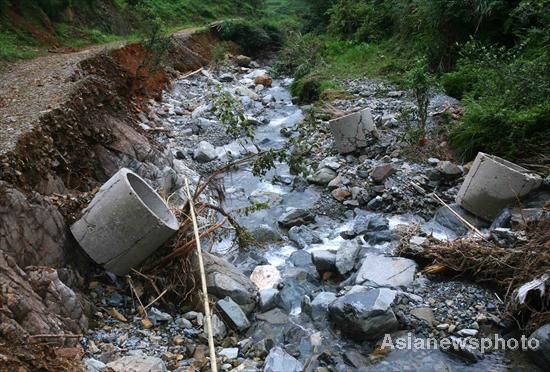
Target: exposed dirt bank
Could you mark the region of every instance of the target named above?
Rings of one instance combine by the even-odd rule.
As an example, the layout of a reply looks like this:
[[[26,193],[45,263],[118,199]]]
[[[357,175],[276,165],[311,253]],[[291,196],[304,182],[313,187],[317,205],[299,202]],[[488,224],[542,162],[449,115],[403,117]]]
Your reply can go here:
[[[174,35],[174,40],[162,68],[151,71],[145,69],[136,77],[136,69],[148,52],[140,45],[95,47],[67,55],[53,55],[22,63],[5,72],[0,81],[0,203],[0,335],[12,343],[26,343],[29,336],[39,334],[80,333],[88,327],[88,316],[94,309],[78,291],[85,283],[73,266],[72,255],[77,250],[68,231],[70,211],[84,203],[82,195],[100,185],[121,167],[129,167],[152,182],[157,189],[169,193],[181,180],[170,151],[152,139],[151,135],[136,124],[138,115],[146,115],[142,109],[148,100],[157,98],[173,77],[196,69],[208,63],[211,49],[217,40],[208,33],[185,30]]]

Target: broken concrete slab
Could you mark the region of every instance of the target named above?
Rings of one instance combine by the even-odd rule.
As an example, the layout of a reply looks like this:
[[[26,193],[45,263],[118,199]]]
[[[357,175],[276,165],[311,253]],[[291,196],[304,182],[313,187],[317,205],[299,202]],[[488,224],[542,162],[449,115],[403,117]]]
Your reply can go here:
[[[364,110],[329,121],[330,128],[335,141],[336,148],[341,154],[349,153],[366,146],[368,135],[376,132],[376,129],[370,109],[366,109]]]
[[[493,219],[503,208],[517,203],[518,199],[526,195],[540,186],[542,182],[542,178],[526,169],[504,159],[491,155],[480,152],[477,156],[471,169],[465,179],[456,198],[457,203],[464,208],[472,213],[489,221]]]
[[[132,267],[136,266],[151,254],[167,240],[179,230],[179,224],[177,219],[165,202],[142,178],[128,169],[122,168],[104,184],[83,213],[82,217],[70,227],[73,235],[80,245],[93,260],[109,271],[119,275],[126,275]]]
[[[413,282],[416,269],[416,263],[412,260],[404,258],[383,256],[379,255],[368,255],[363,261],[356,277],[356,284],[361,285],[368,285],[380,287],[405,287],[409,285]]]

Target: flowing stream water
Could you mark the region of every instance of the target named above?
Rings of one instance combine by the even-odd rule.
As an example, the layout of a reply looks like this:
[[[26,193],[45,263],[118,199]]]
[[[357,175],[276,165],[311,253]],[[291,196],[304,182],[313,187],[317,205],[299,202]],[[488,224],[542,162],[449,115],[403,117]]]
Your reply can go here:
[[[345,240],[340,233],[351,230],[358,217],[367,216],[386,221],[387,227],[379,232],[381,236],[387,231],[397,232],[414,222],[421,223],[425,230],[440,238],[455,237],[456,233],[436,220],[425,221],[426,211],[412,210],[402,214],[375,212],[357,208],[333,209],[326,187],[301,182],[290,172],[287,164],[279,164],[263,177],[253,176],[250,163],[223,176],[225,192],[224,209],[235,216],[238,222],[254,234],[261,244],[245,250],[236,247],[233,232],[219,237],[212,250],[232,263],[248,276],[259,266],[268,266],[280,275],[279,305],[262,316],[258,310],[252,316],[252,326],[242,338],[271,340],[306,365],[330,365],[337,370],[351,369],[349,360],[359,353],[361,363],[370,370],[454,370],[507,370],[525,366],[523,358],[511,353],[497,351],[488,353],[476,360],[470,360],[475,353],[469,353],[466,358],[436,350],[396,350],[375,358],[372,353],[377,345],[371,341],[355,342],[341,335],[331,324],[327,314],[311,316],[311,302],[319,292],[342,293],[354,284],[347,278],[321,280],[308,256],[315,251],[338,250],[346,243],[359,244],[361,254],[392,255],[399,242],[399,234],[386,233],[387,238]],[[218,85],[231,92],[242,102],[246,115],[263,123],[255,128],[255,141],[263,149],[285,147],[289,141],[281,133],[282,128],[293,130],[304,117],[305,108],[294,104],[288,89],[290,79],[273,80],[273,86],[255,92],[251,89],[239,94],[234,88],[249,85],[256,76],[266,74],[265,70],[253,69],[242,73],[232,70],[234,79],[223,79],[220,73],[206,72],[176,82],[159,106],[168,109],[163,121],[176,135],[170,146],[186,155],[191,154],[200,140],[211,141],[216,148],[217,160],[210,164],[220,165],[227,161],[229,150],[233,159],[241,158],[254,149],[243,139],[232,139],[223,135],[223,127],[209,110],[211,95]],[[410,332],[421,338],[431,337],[442,338],[448,334],[436,327],[442,316],[452,320],[462,328],[474,327],[487,334],[495,327],[502,305],[493,292],[473,284],[454,281],[433,281],[418,273],[413,283],[405,288],[397,288],[398,296],[394,309],[405,330],[393,334],[404,337]],[[280,227],[278,221],[288,208],[306,209],[315,213],[315,222],[308,226],[321,240],[302,249],[287,238],[288,230]],[[434,308],[433,326],[412,317],[408,312],[415,307]],[[372,96],[361,101],[363,107],[388,110],[383,99]],[[172,112],[181,101],[195,105],[194,114],[187,116]],[[398,158],[394,163],[405,168],[424,170],[427,166]],[[239,212],[257,202],[268,203],[269,207],[246,215]],[[359,160],[339,156],[344,164],[357,164]],[[204,173],[216,167],[202,164]],[[198,124],[198,130],[191,135],[190,128]],[[405,98],[394,100],[399,104],[407,103]],[[487,316],[494,322],[483,323]]]

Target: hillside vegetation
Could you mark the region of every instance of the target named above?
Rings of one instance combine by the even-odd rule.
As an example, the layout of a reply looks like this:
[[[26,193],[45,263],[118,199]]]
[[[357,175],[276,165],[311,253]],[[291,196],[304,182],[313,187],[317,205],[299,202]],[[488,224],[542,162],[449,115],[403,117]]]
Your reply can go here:
[[[137,37],[149,23],[151,17],[158,19],[169,29],[203,25],[211,21],[229,17],[237,17],[253,15],[261,6],[262,1],[256,0],[239,1],[235,0],[28,0],[24,1],[10,0],[0,0],[0,62],[32,57],[49,50],[64,47],[72,48],[92,44]]]
[[[471,159],[480,150],[514,159],[537,156],[547,161],[550,154],[550,11],[550,0],[522,0],[512,1],[490,0],[446,1],[414,0],[306,0],[289,3],[306,4],[309,10],[303,13],[301,29],[288,40],[275,67],[276,72],[293,75],[297,80],[294,85],[294,93],[305,101],[322,98],[324,90],[338,88],[338,79],[367,77],[388,79],[403,87],[414,87],[414,82],[409,79],[420,71],[428,77],[434,90],[444,90],[447,94],[463,100],[466,112],[459,122],[452,126],[450,140],[457,152],[466,159]]]

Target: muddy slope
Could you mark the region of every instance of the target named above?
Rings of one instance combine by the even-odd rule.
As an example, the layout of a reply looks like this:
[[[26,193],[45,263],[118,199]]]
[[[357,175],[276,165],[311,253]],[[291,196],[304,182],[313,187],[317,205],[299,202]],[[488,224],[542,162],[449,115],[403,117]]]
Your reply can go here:
[[[77,61],[78,65],[64,67],[73,71],[68,80],[60,81],[66,90],[54,107],[34,116],[16,116],[9,118],[13,126],[25,120],[25,130],[18,132],[12,148],[3,147],[0,166],[0,335],[10,339],[23,339],[30,334],[70,332],[77,333],[87,328],[91,308],[79,293],[83,281],[76,270],[71,269],[71,257],[76,249],[68,231],[70,209],[78,206],[80,199],[67,199],[71,195],[76,197],[99,186],[121,167],[126,166],[148,179],[161,191],[169,192],[181,182],[181,165],[174,168],[173,155],[136,124],[137,115],[147,115],[139,108],[148,100],[158,97],[172,76],[194,70],[208,63],[211,48],[216,40],[207,33],[186,32],[176,34],[165,68],[143,73],[136,79],[135,68],[146,53],[140,45],[129,45],[109,53],[91,53],[90,57]],[[10,105],[32,104],[34,97],[28,102],[17,100],[6,101],[2,110],[10,110]],[[10,92],[2,91],[0,95],[7,96]]]

